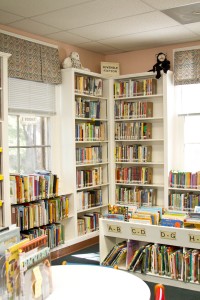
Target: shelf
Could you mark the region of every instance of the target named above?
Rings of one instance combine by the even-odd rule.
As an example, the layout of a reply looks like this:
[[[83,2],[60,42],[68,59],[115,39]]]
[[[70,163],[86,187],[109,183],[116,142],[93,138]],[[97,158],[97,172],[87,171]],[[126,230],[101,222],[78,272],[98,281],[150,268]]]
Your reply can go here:
[[[193,192],[200,193],[200,189],[188,188],[176,188],[170,187],[167,189],[174,191],[190,192]]]
[[[130,140],[132,139],[128,140],[124,139],[125,140],[121,139],[119,140],[115,140],[115,142],[127,142],[131,143],[129,142],[134,143],[163,143],[164,141],[164,139],[134,139]]]
[[[117,101],[130,100],[128,101],[132,100],[134,101],[136,100],[145,99],[150,98],[148,99],[154,98],[158,98],[163,97],[163,94],[156,94],[152,95],[148,95],[134,96],[123,97],[117,98],[114,97],[114,100]]]
[[[189,248],[200,249],[200,231],[196,229],[177,228],[153,225],[139,224],[128,222],[110,220],[104,219],[100,219],[100,229],[103,236],[135,240],[152,243],[156,243],[170,245]]]
[[[157,122],[157,121],[161,122],[159,121],[163,121],[163,117],[147,117],[149,118],[145,117],[136,117],[134,118],[117,118],[116,117],[115,122],[129,122],[133,121],[131,122],[146,121]]]
[[[97,206],[83,209],[82,210],[78,210],[77,213],[81,213],[93,210],[100,208],[106,207],[110,204],[107,203],[107,204]]]
[[[75,141],[76,144],[82,144],[91,143],[89,144],[93,143],[91,144],[95,143],[93,144],[102,143],[108,143],[108,140],[102,140],[104,141],[98,140],[99,141],[95,140],[92,141],[93,140],[91,140],[89,141]]]
[[[159,184],[150,184],[134,183],[116,183],[115,183],[117,187],[117,185],[124,186],[134,186],[145,187],[150,188],[148,187],[153,188],[164,188],[164,185],[162,184],[157,183]]]
[[[84,187],[75,189],[78,191],[87,190],[94,189],[99,187],[108,186],[109,184],[110,183],[106,183],[102,184],[99,184],[99,185]]]
[[[91,118],[77,117],[74,119],[84,121],[88,121],[95,122],[93,121],[107,122],[108,120],[107,119],[103,119]]]
[[[124,165],[124,164],[127,165],[139,165],[143,166],[144,164],[144,166],[148,165],[155,166],[163,166],[164,164],[164,162],[135,162],[131,161],[127,162],[129,161],[125,162],[121,161],[122,162],[117,161],[116,163],[115,161],[115,164]]]
[[[74,93],[76,97],[77,96],[81,97],[94,99],[107,101],[108,99],[107,98],[102,96],[98,96],[90,95],[85,93],[81,93],[76,92]]]
[[[92,163],[88,163],[78,164],[76,165],[77,169],[79,167],[84,167],[87,166],[85,167],[90,166],[102,165],[106,165],[109,163],[107,162],[96,162]]]

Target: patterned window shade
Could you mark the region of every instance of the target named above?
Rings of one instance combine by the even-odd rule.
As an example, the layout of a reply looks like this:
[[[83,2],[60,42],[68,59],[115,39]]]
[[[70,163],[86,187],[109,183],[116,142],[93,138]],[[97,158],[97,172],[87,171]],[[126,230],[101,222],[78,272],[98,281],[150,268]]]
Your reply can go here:
[[[61,83],[61,74],[59,58],[58,49],[45,46],[19,38],[1,33],[0,34],[0,51],[11,54],[8,64],[8,73],[9,77],[48,83],[53,84],[57,84]]]
[[[40,45],[41,54],[42,68],[42,76],[43,82],[52,84],[61,83],[61,76],[60,63],[58,53],[58,49],[49,47],[48,46]]]
[[[178,51],[174,53],[174,84],[177,85],[195,84],[200,83],[200,49],[189,49],[191,50]]]

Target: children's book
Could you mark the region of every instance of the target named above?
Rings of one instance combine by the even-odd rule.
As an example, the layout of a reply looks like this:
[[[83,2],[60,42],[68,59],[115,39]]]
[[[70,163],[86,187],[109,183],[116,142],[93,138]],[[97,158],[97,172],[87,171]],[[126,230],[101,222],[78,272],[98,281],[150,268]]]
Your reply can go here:
[[[12,246],[20,241],[20,232],[19,228],[14,225],[9,226],[11,227],[1,227],[0,230],[0,298],[4,299],[4,295],[6,294],[6,281],[5,262],[5,253],[6,249]]]
[[[5,263],[6,273],[6,282],[8,297],[8,299],[12,299],[18,296],[19,294],[19,281],[20,277],[19,276],[20,272],[19,265],[19,248],[23,245],[29,241],[29,239],[25,239],[9,247],[5,252],[5,259],[6,259]]]

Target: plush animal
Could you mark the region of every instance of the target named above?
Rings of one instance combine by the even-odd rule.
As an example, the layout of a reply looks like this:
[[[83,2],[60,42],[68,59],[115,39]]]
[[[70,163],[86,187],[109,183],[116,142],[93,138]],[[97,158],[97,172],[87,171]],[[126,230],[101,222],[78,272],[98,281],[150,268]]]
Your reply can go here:
[[[81,69],[83,68],[81,63],[80,60],[79,54],[76,52],[71,52],[69,56],[70,57],[65,58],[62,65],[64,69],[67,68],[76,68]]]
[[[167,55],[165,53],[161,52],[156,55],[157,57],[157,62],[153,67],[153,69],[149,70],[149,72],[151,71],[156,72],[156,77],[158,80],[161,76],[161,71],[165,72],[163,73],[167,73],[167,72],[170,68],[170,62],[171,61],[167,60]]]

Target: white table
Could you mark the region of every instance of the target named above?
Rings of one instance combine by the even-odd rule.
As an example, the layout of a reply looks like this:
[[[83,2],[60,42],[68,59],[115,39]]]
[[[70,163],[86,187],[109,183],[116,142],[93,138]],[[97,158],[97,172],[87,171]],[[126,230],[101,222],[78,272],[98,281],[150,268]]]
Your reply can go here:
[[[53,292],[48,298],[48,300],[74,299],[89,300],[98,300],[109,299],[120,300],[127,298],[137,300],[150,300],[150,290],[146,283],[132,273],[126,271],[118,270],[108,267],[89,265],[66,265],[52,266]]]

